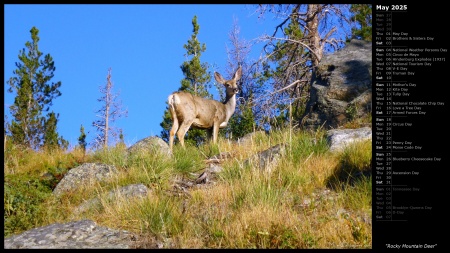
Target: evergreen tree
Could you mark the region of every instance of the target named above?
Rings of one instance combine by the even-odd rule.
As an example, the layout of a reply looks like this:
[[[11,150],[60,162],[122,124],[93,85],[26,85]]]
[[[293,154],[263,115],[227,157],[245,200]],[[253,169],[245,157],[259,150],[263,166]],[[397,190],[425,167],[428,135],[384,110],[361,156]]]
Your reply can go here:
[[[197,18],[195,15],[192,20],[193,29],[193,33],[187,43],[182,47],[186,49],[185,57],[188,59],[191,58],[190,60],[184,62],[180,67],[185,77],[181,82],[181,86],[180,91],[186,91],[191,93],[197,96],[203,97],[212,98],[208,91],[209,86],[206,85],[211,81],[211,77],[207,71],[208,67],[208,63],[201,63],[200,58],[202,53],[206,51],[206,45],[199,42],[197,38],[200,27],[197,22]]]
[[[160,124],[161,128],[162,126],[162,132],[161,130],[160,136],[164,141],[169,142],[169,132],[172,126],[173,122],[171,115],[169,111],[168,106],[166,106],[163,116],[163,120]],[[167,102],[166,100],[166,105],[167,105]]]
[[[87,135],[85,134],[85,130],[83,126],[84,125],[81,125],[80,130],[80,136],[78,138],[78,143],[80,148],[84,151],[86,150],[87,143],[86,142],[86,137]]]
[[[60,146],[58,142],[59,138],[58,134],[56,130],[57,120],[58,115],[57,114],[56,116],[54,112],[52,112],[48,114],[48,118],[44,123],[44,130],[45,128],[44,137],[44,147],[50,150],[52,150]]]
[[[13,105],[9,106],[13,118],[9,128],[13,142],[30,148],[37,149],[41,147],[45,143],[55,145],[54,141],[58,134],[50,131],[56,131],[57,116],[52,112],[48,113],[47,116],[43,116],[43,112],[48,112],[52,103],[53,99],[61,95],[59,89],[61,85],[60,81],[55,83],[50,81],[54,76],[55,67],[53,59],[50,54],[46,54],[42,59],[43,54],[38,47],[39,37],[38,35],[39,31],[35,26],[30,30],[32,42],[25,42],[26,49],[20,50],[18,58],[21,62],[16,62],[17,69],[13,71],[15,76],[10,78],[7,82],[10,86],[8,92],[14,92],[16,95]],[[61,141],[65,141],[61,136]]]
[[[372,5],[370,4],[352,4],[350,8],[350,12],[353,14],[351,18],[351,21],[355,22],[359,27],[360,28],[352,28],[352,36],[358,39],[364,39],[362,40],[372,41]]]
[[[117,142],[116,147],[126,148],[126,146],[124,138],[123,130],[121,128],[120,130],[119,137],[119,141]]]
[[[58,139],[58,141],[59,145],[62,150],[67,150],[69,145],[69,142],[66,140],[61,136]]]
[[[237,106],[237,110],[240,114],[234,114],[230,119],[226,128],[225,129],[228,134],[234,139],[240,138],[247,134],[252,132],[256,130],[255,116],[252,110],[252,106],[249,102],[245,104],[243,103]]]
[[[185,77],[181,81],[181,86],[178,90],[188,92],[194,95],[206,98],[212,98],[212,95],[208,93],[209,84],[211,77],[210,73],[207,71],[208,67],[208,63],[201,63],[200,59],[201,55],[206,49],[206,45],[199,42],[197,38],[200,27],[197,22],[197,18],[195,15],[192,20],[193,30],[193,34],[186,44],[183,46],[186,50],[185,56],[188,60],[182,63],[180,67]],[[205,141],[206,137],[206,131],[198,129],[191,128],[187,133],[185,141],[197,145]],[[169,132],[172,126],[172,119],[168,108],[167,106],[163,116],[163,121],[159,124],[163,129],[161,132],[161,138],[167,142],[169,141]]]

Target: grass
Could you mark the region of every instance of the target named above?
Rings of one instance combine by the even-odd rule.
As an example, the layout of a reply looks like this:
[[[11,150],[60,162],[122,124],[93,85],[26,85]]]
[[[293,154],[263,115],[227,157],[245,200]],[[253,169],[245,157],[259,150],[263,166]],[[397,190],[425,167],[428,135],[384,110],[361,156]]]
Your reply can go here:
[[[5,150],[5,168],[4,201],[5,237],[20,233],[32,228],[59,222],[81,219],[92,219],[100,225],[132,232],[141,236],[143,242],[158,239],[167,248],[325,248],[371,248],[372,240],[371,213],[371,194],[372,190],[370,170],[371,142],[356,143],[339,153],[330,153],[323,132],[309,132],[284,130],[256,137],[245,145],[221,138],[217,145],[207,144],[197,147],[187,145],[186,150],[175,144],[172,158],[156,153],[127,154],[125,147],[116,147],[84,154],[80,151],[46,153],[25,151],[11,145]],[[69,169],[86,162],[95,162],[115,165],[120,174],[108,182],[98,183],[85,189],[56,198],[51,193],[56,183]],[[230,152],[234,157],[222,163],[223,171],[217,175],[215,182],[207,187],[194,187],[189,189],[189,194],[173,194],[173,179],[178,178],[193,179],[193,173],[199,173],[205,168],[204,159],[222,152]],[[270,172],[264,172],[243,162],[254,154],[280,143],[287,143],[285,154]],[[124,198],[119,196],[111,202],[102,194],[121,186],[142,183],[150,189],[149,194],[142,198]],[[101,206],[79,214],[73,213],[74,209],[86,200],[95,197],[100,197]],[[46,172],[54,176],[51,180],[42,177]],[[146,248],[143,243],[137,248]]]

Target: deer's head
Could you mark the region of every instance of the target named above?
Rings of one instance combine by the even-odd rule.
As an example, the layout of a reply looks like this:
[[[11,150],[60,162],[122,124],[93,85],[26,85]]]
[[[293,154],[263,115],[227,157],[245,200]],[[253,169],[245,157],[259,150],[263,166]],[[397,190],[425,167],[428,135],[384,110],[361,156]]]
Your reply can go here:
[[[220,73],[214,72],[214,76],[216,81],[224,85],[226,89],[226,95],[228,99],[239,92],[239,88],[238,87],[237,82],[241,77],[241,75],[242,71],[240,65],[231,79],[229,80],[225,80]]]

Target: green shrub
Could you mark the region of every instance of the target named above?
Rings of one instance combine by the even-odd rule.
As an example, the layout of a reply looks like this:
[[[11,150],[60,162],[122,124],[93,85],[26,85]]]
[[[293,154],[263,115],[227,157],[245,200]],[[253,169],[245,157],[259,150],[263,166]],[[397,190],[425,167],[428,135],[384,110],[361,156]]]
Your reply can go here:
[[[28,175],[5,175],[4,190],[4,228],[5,238],[9,235],[33,228],[40,224],[46,218],[41,214],[45,212],[45,205],[42,203],[52,194],[52,190],[50,186],[41,180]]]

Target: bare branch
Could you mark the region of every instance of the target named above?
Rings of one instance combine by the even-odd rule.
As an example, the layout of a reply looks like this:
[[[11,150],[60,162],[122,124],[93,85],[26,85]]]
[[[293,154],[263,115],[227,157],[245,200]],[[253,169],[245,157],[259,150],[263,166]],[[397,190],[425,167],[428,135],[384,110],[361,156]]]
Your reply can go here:
[[[104,95],[96,100],[104,104],[96,113],[98,113],[101,115],[95,115],[101,119],[96,121],[91,124],[100,132],[94,141],[97,143],[102,143],[105,148],[109,143],[108,137],[111,132],[111,136],[117,136],[114,134],[115,128],[109,125],[121,116],[127,116],[127,110],[121,110],[121,101],[116,101],[120,94],[119,92],[115,93],[112,92],[113,86],[111,79],[111,68],[108,69],[107,81],[105,85],[99,87],[100,92]]]
[[[310,81],[308,80],[297,80],[293,82],[285,87],[275,91],[271,92],[271,93],[261,97],[259,97],[259,99],[269,96],[273,95],[282,91],[290,88],[296,85],[301,82],[304,83],[306,83]]]
[[[273,40],[288,41],[290,42],[299,44],[308,49],[316,58],[320,59],[314,50],[313,50],[306,44],[300,41],[287,38],[280,38],[268,36],[266,35],[264,39],[269,40]]]
[[[338,28],[334,27],[322,38],[322,41],[327,41],[328,39],[337,29]]]

